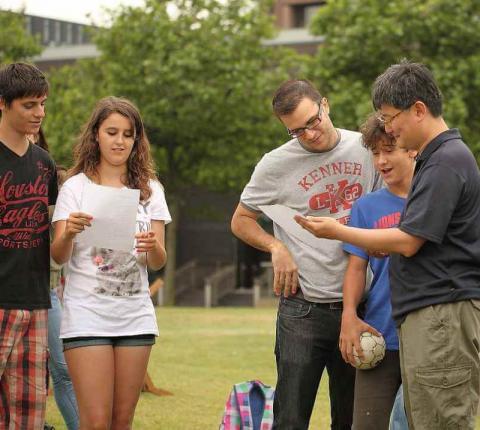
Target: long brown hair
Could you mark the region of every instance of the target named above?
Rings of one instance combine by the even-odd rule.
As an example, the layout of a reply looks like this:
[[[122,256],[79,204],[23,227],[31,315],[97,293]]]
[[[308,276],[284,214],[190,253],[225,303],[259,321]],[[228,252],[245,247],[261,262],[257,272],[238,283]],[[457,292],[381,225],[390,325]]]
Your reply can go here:
[[[42,127],[40,127],[38,134],[35,136],[34,137],[35,142],[34,143],[38,145],[40,147],[50,153],[48,143],[47,141],[44,133]]]
[[[97,141],[98,131],[102,123],[113,113],[117,113],[127,118],[133,126],[134,136],[134,143],[132,151],[127,162],[127,176],[121,179],[127,187],[140,190],[140,200],[146,201],[151,195],[152,191],[149,185],[149,179],[156,179],[153,162],[150,152],[150,144],[139,112],[135,105],[127,99],[110,96],[99,100],[89,120],[84,126],[74,149],[74,164],[68,173],[69,177],[77,174],[83,173],[92,180],[97,181],[99,177],[97,167],[100,161],[100,149]]]

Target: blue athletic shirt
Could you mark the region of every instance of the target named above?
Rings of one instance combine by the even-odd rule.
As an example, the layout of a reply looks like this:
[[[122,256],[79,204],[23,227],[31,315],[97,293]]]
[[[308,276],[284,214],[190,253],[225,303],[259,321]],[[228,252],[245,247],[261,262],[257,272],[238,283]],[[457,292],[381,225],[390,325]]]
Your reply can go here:
[[[345,252],[367,260],[373,273],[373,278],[367,300],[364,321],[381,332],[385,339],[388,350],[399,350],[399,342],[392,315],[392,311],[388,268],[389,258],[376,258],[368,256],[364,249],[345,243],[343,247]],[[401,214],[404,208],[406,199],[392,194],[386,187],[359,198],[353,205],[349,226],[369,229],[382,228],[390,228],[398,226]]]

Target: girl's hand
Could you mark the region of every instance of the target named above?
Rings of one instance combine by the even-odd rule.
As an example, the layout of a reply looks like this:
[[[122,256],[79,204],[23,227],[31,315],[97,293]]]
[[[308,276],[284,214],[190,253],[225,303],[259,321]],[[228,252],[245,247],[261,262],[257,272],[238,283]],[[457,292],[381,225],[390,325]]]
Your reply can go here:
[[[136,234],[135,237],[137,239],[136,246],[136,251],[139,253],[145,253],[156,249],[158,242],[155,231],[151,230],[151,231],[139,233]]]
[[[91,222],[93,218],[92,216],[81,212],[76,212],[70,214],[68,219],[66,221],[64,234],[67,239],[72,239],[79,233],[83,231],[87,227],[91,226]]]

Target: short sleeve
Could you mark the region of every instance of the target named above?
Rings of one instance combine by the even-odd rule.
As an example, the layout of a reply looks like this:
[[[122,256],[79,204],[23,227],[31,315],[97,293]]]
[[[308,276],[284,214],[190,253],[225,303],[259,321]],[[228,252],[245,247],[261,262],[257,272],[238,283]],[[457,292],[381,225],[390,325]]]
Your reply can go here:
[[[171,218],[168,207],[166,202],[164,190],[161,184],[157,181],[151,181],[150,184],[152,190],[152,194],[150,198],[151,210],[151,220],[162,220],[167,224],[171,222]]]
[[[272,205],[277,203],[278,189],[278,183],[273,173],[275,170],[274,166],[269,161],[266,154],[260,161],[255,168],[250,180],[242,192],[240,199],[241,204],[247,208],[256,212],[261,212],[259,208],[260,205]]]
[[[465,182],[454,170],[447,166],[437,164],[428,167],[423,171],[418,183],[412,191],[407,201],[404,215],[399,228],[406,233],[423,238],[438,244],[442,243],[449,224],[458,202],[459,197],[462,195]]]
[[[61,188],[57,199],[53,216],[52,222],[68,219],[70,213],[80,211],[81,204],[82,188],[76,177],[73,177],[66,181]]]
[[[351,212],[350,222],[349,220],[348,226],[352,227],[361,228],[368,228],[367,224],[361,210],[361,199],[358,199],[353,205]],[[344,251],[348,253],[359,257],[366,260],[369,260],[369,257],[365,250],[363,249],[348,243],[344,243],[343,246]]]

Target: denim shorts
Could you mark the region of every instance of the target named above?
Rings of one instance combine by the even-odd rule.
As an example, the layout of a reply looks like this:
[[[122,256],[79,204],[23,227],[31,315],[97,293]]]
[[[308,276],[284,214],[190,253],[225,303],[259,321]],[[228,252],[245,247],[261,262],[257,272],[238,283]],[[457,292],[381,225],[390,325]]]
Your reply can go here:
[[[145,335],[123,336],[101,337],[81,337],[67,338],[63,339],[63,349],[64,351],[75,348],[82,347],[104,345],[115,347],[151,346],[155,344],[155,335],[151,334],[143,334]]]

